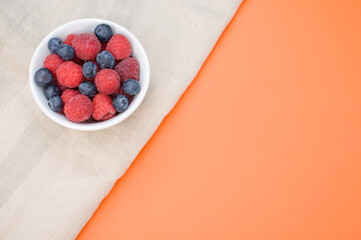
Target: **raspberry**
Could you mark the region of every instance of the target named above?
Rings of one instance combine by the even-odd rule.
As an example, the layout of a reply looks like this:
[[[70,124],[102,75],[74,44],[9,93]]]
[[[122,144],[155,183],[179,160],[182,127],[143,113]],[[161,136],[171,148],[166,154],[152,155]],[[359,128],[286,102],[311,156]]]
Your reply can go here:
[[[44,61],[43,66],[48,69],[54,74],[52,75],[56,74],[56,71],[59,66],[63,63],[66,62],[60,58],[57,54],[50,54],[52,55],[48,55]]]
[[[116,60],[123,59],[124,59],[130,56],[131,52],[131,46],[127,38],[119,34],[116,34],[110,39],[106,47],[106,50],[110,52],[114,56]]]
[[[100,52],[101,48],[101,44],[97,37],[92,33],[82,33],[77,35],[76,35],[72,43],[72,45],[75,51],[77,57],[78,57],[83,60],[94,60],[97,54]]]
[[[128,57],[116,65],[114,69],[118,73],[120,77],[120,81],[122,82],[128,79],[133,79],[138,80],[139,78],[139,65],[136,59],[131,57]]]
[[[82,122],[86,120],[91,116],[93,109],[93,105],[90,99],[86,96],[82,94],[78,94],[70,99],[65,105],[64,108],[64,113],[65,115],[70,121],[75,122]]]
[[[115,93],[119,89],[120,85],[120,79],[118,74],[112,69],[101,69],[103,70],[99,71],[95,78],[95,83],[98,90],[98,92],[103,93],[108,95],[111,94]]]
[[[82,67],[73,62],[69,61],[60,65],[56,71],[57,79],[62,85],[69,88],[73,88],[78,87],[80,83],[84,78],[84,77],[82,73]]]
[[[68,44],[68,45],[72,46],[72,42],[75,37],[75,34],[69,34],[66,38],[64,42],[64,44]]]
[[[61,98],[63,102],[64,107],[65,105],[70,99],[79,94],[79,91],[75,89],[68,89],[66,90],[62,93]]]
[[[116,111],[112,105],[112,99],[107,95],[100,93],[99,93],[95,95],[93,99],[93,110],[92,117],[96,120],[106,120],[114,116]]]
[[[114,117],[116,113],[110,113],[110,112],[106,114],[101,118],[100,117],[99,121],[104,121],[110,119]]]

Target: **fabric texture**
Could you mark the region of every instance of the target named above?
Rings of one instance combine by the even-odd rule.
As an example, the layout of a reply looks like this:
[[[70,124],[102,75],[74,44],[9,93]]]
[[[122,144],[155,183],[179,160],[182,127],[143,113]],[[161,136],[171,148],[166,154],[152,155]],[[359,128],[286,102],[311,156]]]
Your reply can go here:
[[[33,1],[21,0],[17,1],[3,0],[0,4],[0,178],[0,239],[8,240],[17,239],[74,239],[116,182],[125,172],[144,145],[193,79],[224,29],[241,3],[241,0],[220,1],[216,0],[169,0],[80,1]],[[95,132],[83,132],[67,129],[55,123],[46,117],[37,106],[31,94],[28,82],[28,69],[33,52],[42,39],[51,31],[62,24],[79,18],[100,18],[113,21],[127,28],[138,37],[147,52],[151,67],[151,78],[148,92],[143,102],[135,113],[125,121],[112,128]]]

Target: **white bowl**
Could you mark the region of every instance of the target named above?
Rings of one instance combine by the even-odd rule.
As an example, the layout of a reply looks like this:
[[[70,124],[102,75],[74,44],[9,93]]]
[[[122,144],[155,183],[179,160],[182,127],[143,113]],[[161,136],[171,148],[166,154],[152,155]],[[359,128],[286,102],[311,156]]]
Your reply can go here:
[[[120,25],[110,21],[99,19],[80,19],[61,25],[45,37],[38,46],[34,53],[30,64],[29,73],[29,78],[31,90],[34,98],[37,104],[44,113],[51,119],[62,126],[73,129],[85,131],[93,131],[107,128],[115,125],[121,122],[130,116],[138,107],[144,98],[149,85],[150,75],[150,68],[147,55],[143,47],[136,37],[129,31]],[[36,85],[34,80],[34,76],[37,70],[43,67],[43,62],[48,55],[51,54],[47,47],[48,40],[54,37],[58,37],[64,40],[68,34],[72,33],[76,34],[86,32],[93,32],[95,27],[102,23],[108,24],[112,29],[114,34],[120,34],[125,36],[129,41],[132,47],[132,56],[138,60],[140,66],[139,81],[141,86],[141,90],[134,98],[126,111],[117,115],[111,119],[101,122],[75,123],[68,120],[63,114],[52,111],[48,105],[48,102],[43,92],[43,89]]]

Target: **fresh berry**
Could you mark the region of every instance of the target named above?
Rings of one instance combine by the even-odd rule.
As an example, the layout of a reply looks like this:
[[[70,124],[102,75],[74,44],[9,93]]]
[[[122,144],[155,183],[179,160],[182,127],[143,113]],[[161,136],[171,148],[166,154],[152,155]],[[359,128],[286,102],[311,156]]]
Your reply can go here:
[[[129,57],[125,59],[117,64],[114,69],[119,74],[121,82],[125,81],[127,79],[133,79],[138,80],[139,78],[139,65],[136,59],[131,57]]]
[[[68,101],[73,97],[79,94],[79,91],[74,89],[68,89],[66,90],[62,93],[61,98],[63,102],[64,106],[65,106]]]
[[[100,52],[101,48],[101,44],[97,37],[92,33],[82,33],[77,35],[76,35],[74,39],[73,40],[72,45],[75,51],[77,57],[78,57],[83,60],[91,60],[95,59],[96,55]]]
[[[59,88],[62,94],[65,90],[67,90],[67,88],[59,83],[57,80],[54,80],[53,84]]]
[[[61,111],[63,107],[63,103],[61,98],[59,97],[61,96],[55,95],[57,96],[53,96],[49,99],[48,104],[52,110],[57,112]]]
[[[112,29],[111,29],[109,25],[105,24],[100,24],[98,25],[97,25],[94,31],[94,33],[98,38],[100,42],[105,43],[103,42],[108,42],[109,40],[113,35]]]
[[[50,52],[52,53],[56,53],[57,51],[57,50],[62,43],[63,45],[63,41],[59,38],[56,37],[52,38],[48,41],[48,45],[47,45]]]
[[[75,54],[73,47],[67,44],[61,44],[57,50],[57,55],[61,58],[66,61],[72,60]]]
[[[73,62],[69,61],[60,65],[56,71],[57,79],[62,85],[69,88],[73,88],[78,87],[81,81],[82,81],[84,77],[82,73],[82,67]]]
[[[98,90],[98,92],[110,95],[111,94],[115,93],[119,89],[120,85],[120,79],[118,74],[112,69],[103,69],[96,75],[95,79],[95,83]]]
[[[34,78],[36,84],[41,87],[46,87],[53,83],[53,77],[51,71],[46,68],[41,68],[35,73]],[[119,76],[118,77],[119,79]]]
[[[112,100],[108,95],[99,93],[100,94],[96,94],[93,99],[93,110],[92,117],[96,120],[106,120],[102,118],[104,117],[108,119],[113,115],[114,116],[116,111],[112,105]],[[108,115],[108,116],[105,115],[109,114]]]
[[[68,44],[68,45],[72,46],[72,42],[75,37],[75,34],[69,34],[64,41],[64,44]]]
[[[63,61],[57,54],[49,54],[44,61],[43,66],[48,69],[54,74],[56,74],[56,71],[59,66],[63,63],[64,63],[64,59]]]
[[[116,95],[113,99],[113,106],[117,112],[123,112],[127,109],[129,105],[128,98],[124,95]]]
[[[124,59],[130,56],[131,52],[131,47],[130,43],[127,38],[119,34],[116,34],[110,39],[107,45],[106,50],[110,52],[115,58],[116,60],[123,59]]]
[[[94,83],[90,81],[84,81],[80,83],[79,87],[79,91],[83,94],[89,97],[94,97],[97,92],[97,89]]]
[[[86,96],[82,94],[78,94],[70,99],[65,105],[64,108],[64,113],[67,118],[71,121],[74,122],[82,122],[86,120],[91,116],[93,109],[93,105],[90,99]]]
[[[56,86],[54,85],[50,85],[44,89],[44,93],[47,99],[49,99],[54,96],[59,96],[61,93],[60,89]]]
[[[106,51],[102,51],[96,56],[96,60],[97,64],[100,68],[100,69],[109,68],[113,68],[115,64],[115,60],[113,55],[110,52]]]
[[[116,114],[116,112],[112,113],[108,113],[106,114],[101,118],[99,120],[99,121],[103,121],[113,118]]]
[[[94,62],[90,61],[86,62],[85,62],[82,67],[82,72],[85,78],[90,79],[94,78],[96,75],[98,71],[98,67],[97,66]]]
[[[122,88],[125,93],[131,95],[135,95],[140,92],[141,87],[140,86],[139,82],[133,79],[128,79],[124,81],[122,85]]]

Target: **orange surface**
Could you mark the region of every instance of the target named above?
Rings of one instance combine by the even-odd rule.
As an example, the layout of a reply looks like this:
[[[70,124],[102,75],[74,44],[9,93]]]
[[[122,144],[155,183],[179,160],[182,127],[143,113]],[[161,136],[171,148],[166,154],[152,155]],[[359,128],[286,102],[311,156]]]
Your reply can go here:
[[[278,239],[361,239],[361,1],[304,0],[300,1],[245,1],[226,30],[195,80],[143,150],[125,175],[117,184],[79,236],[77,240],[114,239]]]

